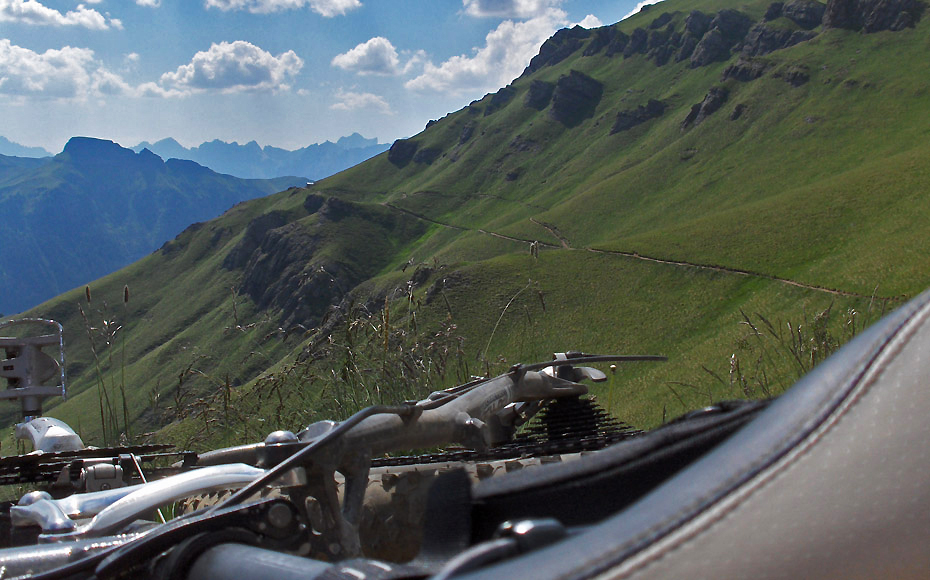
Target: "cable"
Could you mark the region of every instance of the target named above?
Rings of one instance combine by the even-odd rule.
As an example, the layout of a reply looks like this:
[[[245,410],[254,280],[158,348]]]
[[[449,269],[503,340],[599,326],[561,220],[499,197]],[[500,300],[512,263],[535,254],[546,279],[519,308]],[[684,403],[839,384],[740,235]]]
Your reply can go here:
[[[214,514],[217,510],[238,504],[252,495],[260,488],[299,463],[303,459],[367,418],[379,414],[395,414],[401,416],[411,415],[430,407],[427,405],[411,404],[400,406],[389,406],[379,405],[368,407],[359,411],[330,431],[268,470],[260,476],[223,501],[208,509],[207,515]]]

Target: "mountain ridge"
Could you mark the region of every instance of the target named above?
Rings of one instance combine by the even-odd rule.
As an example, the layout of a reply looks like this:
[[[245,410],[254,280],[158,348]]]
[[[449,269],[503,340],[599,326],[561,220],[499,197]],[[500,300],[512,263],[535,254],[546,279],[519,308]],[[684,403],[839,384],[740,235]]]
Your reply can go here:
[[[0,172],[0,208],[6,220],[0,238],[4,251],[0,259],[0,280],[4,289],[0,304],[0,312],[17,312],[71,288],[99,277],[139,259],[179,233],[191,223],[215,217],[236,203],[306,182],[301,178],[286,178],[275,180],[243,180],[218,174],[191,161],[171,160],[166,162],[146,148],[138,154],[111,141],[75,136],[56,157]]]
[[[930,285],[930,257],[923,246],[930,222],[930,166],[927,31],[920,4],[867,2],[789,3],[670,0],[619,23],[589,31],[569,29],[552,36],[518,80],[430,124],[422,133],[394,142],[388,152],[314,184],[247,202],[169,242],[163,250],[93,285],[95,293],[117,297],[125,283],[141,296],[125,317],[133,337],[126,376],[139,381],[129,401],[135,418],[153,427],[146,399],[153,391],[167,396],[195,353],[198,375],[184,385],[200,395],[216,388],[217,378],[238,393],[260,393],[283,384],[283,369],[309,369],[302,378],[307,400],[322,402],[321,388],[307,377],[332,376],[335,390],[343,361],[337,358],[333,368],[300,367],[340,352],[339,322],[356,307],[373,314],[361,327],[399,328],[430,341],[453,324],[471,371],[490,372],[563,350],[666,354],[670,362],[660,367],[626,367],[616,374],[615,414],[637,426],[659,425],[667,416],[729,397],[763,396],[754,382],[744,383],[733,365],[755,336],[746,325],[753,313],[762,313],[774,333],[802,334],[813,314],[844,312],[854,323]],[[78,360],[88,357],[74,312],[81,293],[74,290],[34,311],[63,319]],[[75,379],[75,397],[59,407],[63,417],[93,407],[93,375],[85,370]],[[827,14],[850,13],[849,28],[824,25]],[[599,400],[610,399],[613,386],[592,386]],[[776,380],[791,383],[794,370],[782,367]],[[888,30],[870,31],[868,22],[891,22]],[[890,30],[906,11],[913,24]],[[296,427],[255,421],[253,429]],[[388,340],[379,334],[376,347],[388,349]]]
[[[367,139],[357,133],[339,138],[335,143],[329,141],[311,145],[292,151],[267,145],[262,147],[254,140],[241,145],[236,142],[229,143],[216,139],[188,149],[172,138],[163,139],[154,143],[142,142],[131,149],[137,152],[147,148],[165,159],[174,158],[193,160],[218,172],[245,178],[270,178],[286,175],[302,175],[312,180],[320,179],[341,171],[380,153],[388,148],[388,144],[379,144],[376,139]]]
[[[49,157],[53,155],[42,147],[30,147],[21,145],[0,135],[0,155],[6,156],[32,158]]]

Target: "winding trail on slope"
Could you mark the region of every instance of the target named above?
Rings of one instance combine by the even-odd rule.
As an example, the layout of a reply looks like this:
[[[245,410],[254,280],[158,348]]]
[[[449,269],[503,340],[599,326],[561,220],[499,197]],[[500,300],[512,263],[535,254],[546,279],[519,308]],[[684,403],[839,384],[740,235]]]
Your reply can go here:
[[[830,294],[838,296],[876,300],[886,302],[898,302],[907,300],[906,296],[885,297],[874,295],[866,295],[859,293],[840,290],[801,282],[764,273],[716,265],[704,264],[660,258],[642,255],[636,252],[627,252],[616,250],[609,250],[590,247],[584,249],[590,252],[615,255],[661,264],[713,271],[739,276],[760,278],[777,282],[796,287]]]
[[[611,255],[677,267],[714,271],[731,275],[760,278],[808,290],[839,296],[891,302],[902,302],[908,300],[906,296],[885,297],[846,291],[802,282],[759,272],[717,265],[705,264],[647,256],[638,253],[592,247],[580,248],[573,248],[567,239],[563,237],[556,226],[530,218],[531,222],[544,228],[559,241],[559,245],[533,240],[514,237],[479,228],[468,228],[440,222],[387,202],[383,202],[385,206],[428,222],[459,231],[475,231],[504,240],[554,249],[564,249],[572,251],[585,251],[594,253]]]
[[[544,222],[539,221],[534,218],[530,218],[530,221],[544,228],[550,232],[556,239],[558,239],[562,247],[566,249],[572,249],[567,239],[562,236],[559,230],[555,225]]]
[[[382,202],[383,205],[394,210],[411,216],[426,222],[438,225],[443,227],[460,231],[474,231],[472,229],[458,226],[438,221],[388,202]]]

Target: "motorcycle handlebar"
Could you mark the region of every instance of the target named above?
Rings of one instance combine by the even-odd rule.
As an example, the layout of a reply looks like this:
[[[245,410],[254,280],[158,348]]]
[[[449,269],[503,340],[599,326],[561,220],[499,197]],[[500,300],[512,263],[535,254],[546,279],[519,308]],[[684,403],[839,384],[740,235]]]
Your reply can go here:
[[[189,564],[185,578],[189,580],[226,580],[233,578],[240,580],[266,580],[273,578],[280,580],[310,580],[322,577],[336,565],[324,562],[287,554],[239,543],[223,543],[206,549]]]

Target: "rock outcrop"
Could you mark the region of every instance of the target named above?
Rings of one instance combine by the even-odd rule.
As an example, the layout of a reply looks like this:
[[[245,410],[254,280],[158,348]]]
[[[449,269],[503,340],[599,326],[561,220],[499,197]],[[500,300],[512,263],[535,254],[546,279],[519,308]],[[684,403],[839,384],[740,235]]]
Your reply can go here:
[[[763,76],[769,69],[771,65],[763,60],[748,58],[741,56],[737,61],[724,69],[721,80],[726,80],[731,79],[743,82],[749,82]]]
[[[423,148],[418,150],[413,157],[414,163],[425,164],[429,165],[436,161],[443,153],[442,149],[435,147],[430,147],[428,148]]]
[[[336,264],[311,264],[318,247],[318,238],[298,222],[292,222],[264,233],[260,246],[252,252],[245,267],[239,291],[247,295],[262,309],[274,308],[282,311],[289,325],[295,323],[307,324],[317,319],[332,304],[336,304],[348,289],[339,279],[340,270]]]
[[[699,11],[692,11],[685,20],[684,27],[675,61],[679,62],[690,59],[698,43],[708,31],[712,17]]]
[[[611,135],[628,130],[648,121],[659,117],[664,113],[666,106],[663,102],[654,99],[650,99],[646,105],[642,105],[634,109],[619,111],[610,132]]]
[[[550,115],[553,119],[567,126],[576,126],[581,120],[592,116],[603,94],[603,84],[595,79],[576,70],[572,70],[570,74],[561,76],[556,83],[553,93]]]
[[[649,28],[654,30],[661,28],[665,26],[672,21],[673,17],[671,13],[666,12],[661,15],[654,20],[650,23]]]
[[[486,107],[484,113],[485,117],[506,106],[513,98],[516,94],[516,89],[511,85],[507,85],[491,95],[490,101]]]
[[[355,213],[355,205],[351,203],[335,197],[328,197],[318,211],[319,218],[322,223],[332,223],[341,221]]]
[[[545,43],[526,69],[525,74],[560,62],[581,48],[585,57],[601,54],[611,57],[622,54],[625,59],[643,54],[659,67],[671,62],[688,61],[693,69],[728,60],[735,52],[746,58],[761,56],[802,43],[815,37],[822,28],[846,28],[868,32],[883,30],[901,30],[914,25],[922,15],[923,5],[919,0],[830,0],[826,3],[815,0],[792,0],[770,4],[762,20],[756,23],[745,14],[733,9],[724,9],[713,15],[694,10],[676,24],[676,13],[664,12],[646,26],[634,29],[628,37],[615,25],[589,30],[578,27],[560,30]],[[548,105],[546,100],[547,88],[539,86],[523,101],[526,106],[542,110]],[[759,70],[747,71],[744,67],[730,72],[729,78],[747,78]],[[797,28],[772,22],[782,18],[791,21]]]
[[[617,54],[622,54],[630,38],[615,26],[598,28],[593,31],[593,38],[583,52],[583,56],[592,56],[598,54],[604,50],[607,57],[612,57]]]
[[[524,73],[525,74],[534,72],[546,66],[557,64],[581,48],[583,41],[591,36],[592,32],[580,26],[576,26],[570,29],[566,28],[558,31],[551,37],[543,43],[538,54],[532,58]]]
[[[238,292],[250,297],[259,308],[279,311],[284,328],[299,324],[310,327],[318,323],[325,312],[342,301],[350,290],[392,261],[398,246],[421,235],[425,227],[420,220],[383,207],[351,202],[328,196],[319,206],[314,216],[302,218],[298,216],[273,213],[261,216],[250,223],[242,240],[227,257],[223,265],[230,269],[243,269]],[[311,196],[304,204],[316,207],[321,196]]]
[[[806,66],[797,64],[788,67],[786,70],[776,73],[776,77],[781,78],[790,84],[795,87],[799,87],[810,81],[809,71]]]
[[[470,140],[473,136],[477,125],[475,122],[467,122],[462,128],[459,138],[459,144],[463,144]]]
[[[697,44],[690,58],[692,68],[709,65],[710,63],[729,59],[731,53],[731,49],[741,43],[752,25],[752,21],[746,15],[734,10],[726,9],[717,13],[709,25],[709,29]]]
[[[413,159],[419,145],[417,142],[410,139],[398,139],[393,143],[388,152],[388,161],[399,168],[406,166]]]
[[[740,103],[735,106],[730,116],[730,121],[735,121],[739,119],[747,109],[747,107],[744,103]]]
[[[670,27],[662,30],[653,30],[649,32],[647,44],[647,54],[649,58],[652,58],[657,66],[662,66],[666,64],[675,50],[676,41],[672,40],[673,35],[675,35],[674,30]]]
[[[626,59],[636,54],[645,54],[647,51],[649,34],[644,28],[636,28],[632,34],[629,41],[624,48],[623,55]]]
[[[443,151],[437,147],[420,148],[419,143],[411,139],[397,139],[388,151],[388,161],[399,168],[403,168],[412,161],[421,164],[431,164],[442,155]]]
[[[828,0],[822,22],[824,28],[840,28],[863,31],[869,33],[885,30],[898,31],[914,26],[922,14],[923,6],[916,0]]]
[[[820,25],[823,19],[826,8],[825,4],[812,0],[793,0],[783,5],[782,15],[806,30],[811,30]]]
[[[709,116],[721,108],[727,102],[729,95],[728,90],[722,87],[712,87],[701,103],[696,104],[692,106],[691,110],[681,126],[683,130],[701,123]]]
[[[763,22],[770,22],[779,18],[784,17],[794,22],[802,28],[808,30],[815,28],[820,25],[825,11],[826,5],[815,0],[793,0],[787,3],[781,2],[774,2],[770,4],[763,18]]]
[[[272,211],[261,215],[251,221],[247,226],[242,238],[225,258],[222,265],[226,269],[230,270],[245,267],[252,254],[260,245],[266,234],[271,230],[285,225],[288,221],[288,217],[284,212]]]
[[[763,17],[763,22],[772,21],[782,16],[784,4],[783,2],[772,2],[768,7],[766,12]]]
[[[707,32],[698,43],[690,57],[691,68],[695,68],[708,65],[714,62],[727,60],[730,56],[730,48],[731,44],[725,39],[722,33],[719,29],[714,28]]]
[[[740,54],[745,57],[760,56],[804,42],[816,36],[816,32],[808,31],[791,30],[770,27],[762,21],[754,25],[746,35]]]
[[[323,206],[325,199],[323,196],[316,194],[308,194],[302,205],[308,215],[315,213]]]
[[[710,29],[719,29],[726,39],[735,43],[739,43],[748,31],[752,24],[752,20],[746,15],[738,11],[730,9],[724,9],[717,13],[710,24]]]
[[[555,84],[539,80],[535,80],[531,83],[524,99],[524,106],[538,110],[544,110],[549,104],[555,89]]]
[[[761,21],[755,22],[745,14],[733,9],[724,9],[713,15],[694,10],[676,25],[676,13],[664,12],[646,26],[634,29],[628,37],[615,25],[589,30],[578,27],[561,30],[546,42],[527,68],[526,74],[559,62],[583,47],[585,57],[601,54],[611,57],[622,54],[626,59],[642,54],[662,67],[669,62],[689,61],[692,69],[727,60],[736,52],[745,57],[760,56],[804,42],[816,36],[821,28],[845,28],[867,32],[886,30],[896,31],[913,26],[922,15],[923,5],[920,0],[830,0],[826,3],[815,0],[791,0],[771,3]],[[534,95],[534,99],[525,103],[536,109],[545,99]],[[772,22],[782,18],[791,21],[797,28]]]

